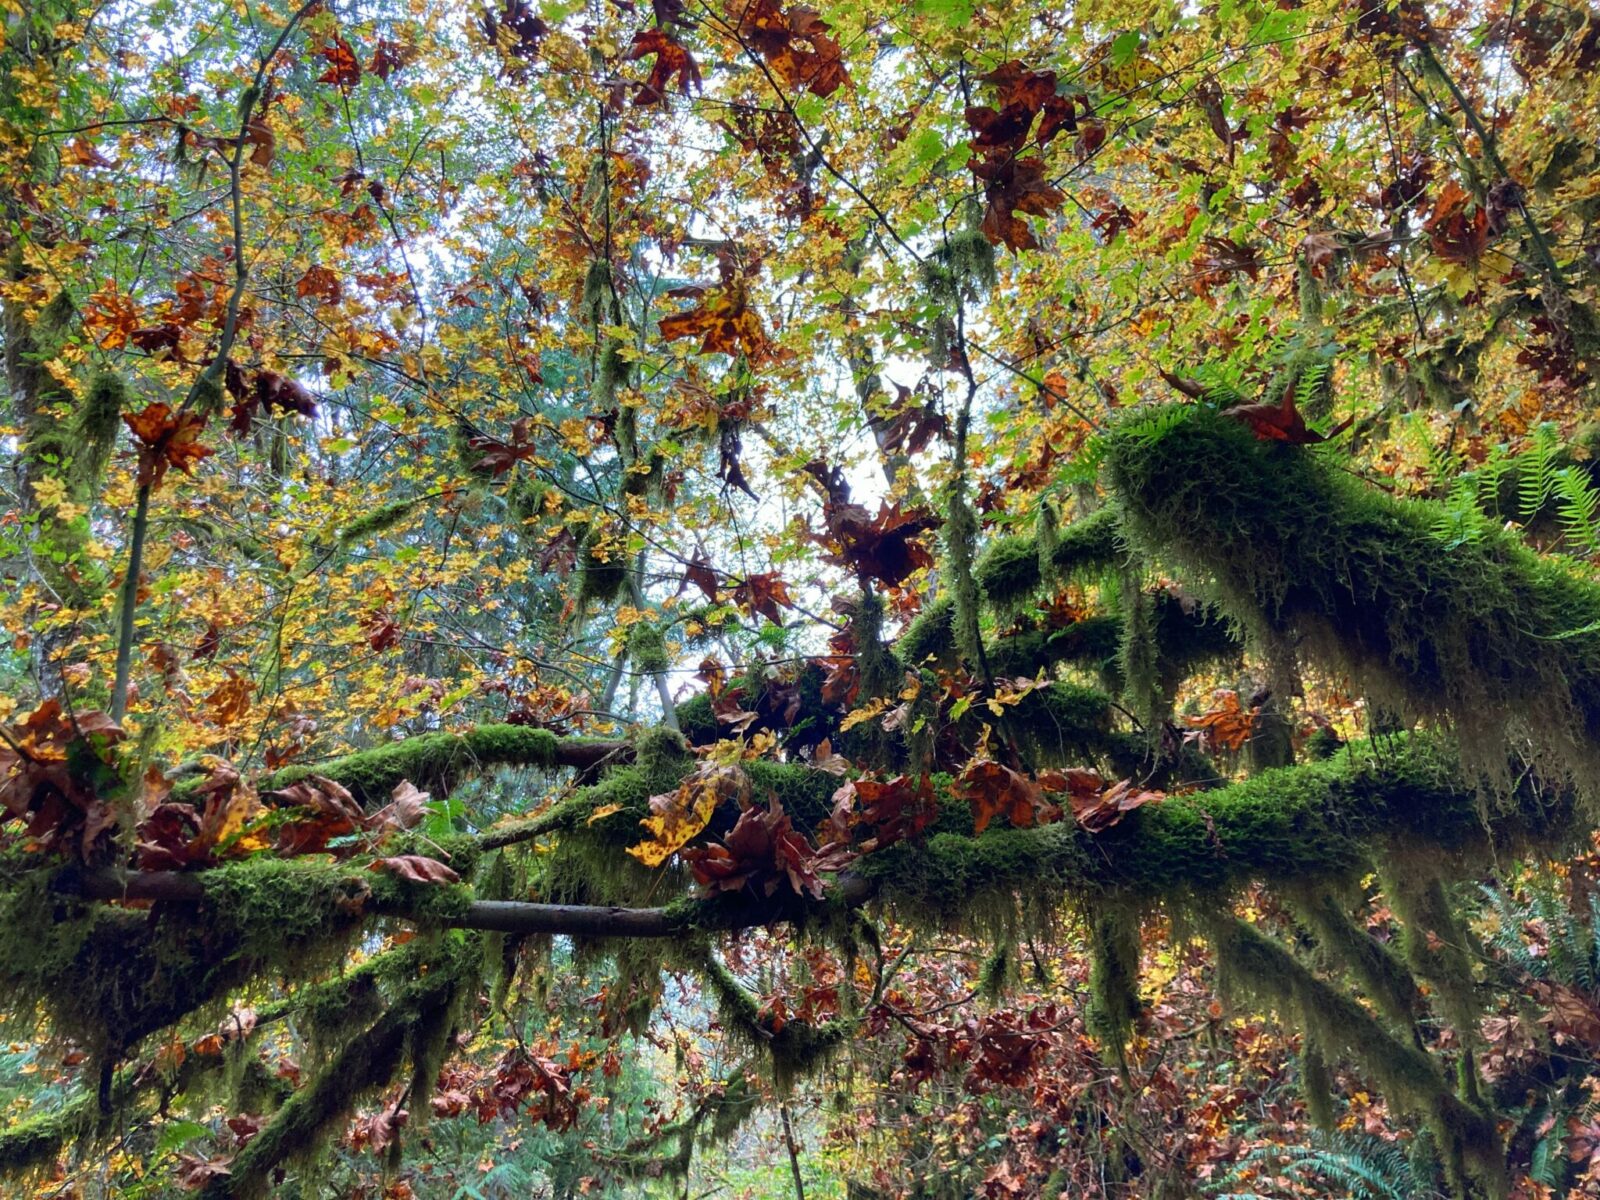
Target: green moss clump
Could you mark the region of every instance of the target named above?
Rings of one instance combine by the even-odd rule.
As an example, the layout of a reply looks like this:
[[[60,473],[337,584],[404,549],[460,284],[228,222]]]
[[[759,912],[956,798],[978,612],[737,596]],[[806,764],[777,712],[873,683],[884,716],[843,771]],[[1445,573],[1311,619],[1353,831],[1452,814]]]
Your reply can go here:
[[[914,668],[931,658],[942,665],[954,662],[954,604],[947,595],[930,602],[915,618],[910,621],[895,643],[895,654],[906,667]]]
[[[627,577],[627,567],[620,553],[614,550],[608,552],[608,557],[602,557],[598,548],[602,535],[597,530],[584,539],[579,557],[579,603],[584,604],[592,602],[608,604],[616,600],[623,590]]]
[[[649,621],[640,621],[629,627],[627,635],[627,647],[630,660],[638,671],[649,674],[658,674],[667,670],[671,662],[660,627]]]
[[[699,693],[677,705],[674,709],[680,732],[693,745],[707,745],[719,739],[721,727],[717,720],[709,694]]]
[[[348,546],[388,531],[400,523],[419,503],[417,497],[389,502],[353,520],[339,530],[338,539],[341,546]]]
[[[121,428],[121,414],[128,404],[127,388],[120,376],[108,371],[100,371],[93,378],[78,415],[77,430],[86,447],[79,473],[87,482],[97,482]]]
[[[1316,1127],[1326,1133],[1332,1133],[1337,1127],[1333,1080],[1329,1066],[1315,1038],[1305,1033],[1298,1061],[1301,1092],[1308,1116]]]
[[[1115,510],[1106,508],[1061,528],[1054,521],[1054,511],[1048,504],[1041,507],[1039,532],[1033,536],[1008,535],[993,539],[974,563],[973,574],[985,603],[1000,617],[1012,616],[1042,594],[1047,585],[1056,585],[1068,578],[1105,569],[1116,564],[1119,554],[1119,518]]]
[[[1042,582],[1036,541],[1030,537],[1010,535],[993,539],[974,563],[974,576],[987,604],[1003,617],[1019,611],[1040,592]]]
[[[1121,424],[1106,437],[1107,469],[1124,505],[1125,523],[1142,545],[1213,589],[1226,610],[1275,653],[1294,643],[1310,657],[1351,675],[1375,702],[1454,729],[1465,764],[1506,791],[1514,750],[1530,747],[1538,763],[1593,790],[1600,785],[1600,588],[1528,549],[1513,535],[1485,521],[1466,529],[1439,503],[1398,500],[1359,482],[1306,448],[1260,442],[1243,425],[1205,407],[1192,406]]]
[[[1069,765],[1097,755],[1103,748],[1111,726],[1111,700],[1106,694],[1096,689],[1066,682],[1059,682],[1033,690],[1014,706],[1007,709],[998,724],[1007,734],[1016,738],[1041,763],[1058,766]],[[972,723],[991,717],[985,710],[980,713],[968,712]]]
[[[996,639],[989,644],[991,661],[997,673],[1004,675],[1033,675],[1040,669],[1066,664],[1093,670],[1109,681],[1122,679],[1117,660],[1123,625],[1121,617],[1107,614],[1089,617],[1062,628],[1050,630],[1032,630]]]
[[[221,413],[227,404],[227,395],[222,385],[214,376],[206,373],[195,380],[192,391],[191,399],[194,410],[208,419]]]
[[[1116,566],[1123,555],[1120,514],[1114,507],[1106,507],[1059,528],[1054,545],[1049,552],[1049,562],[1056,579],[1097,572]]]
[[[267,777],[260,785],[262,792],[281,790],[311,775],[320,775],[344,786],[365,808],[387,803],[393,788],[404,780],[441,798],[463,779],[493,765],[519,765],[549,770],[555,768],[561,739],[546,729],[489,723],[458,734],[441,733],[420,735],[311,766],[288,767]],[[175,798],[184,798],[198,786],[197,781],[175,791]]]
[[[149,914],[83,902],[57,889],[44,872],[7,895],[0,910],[0,987],[12,1012],[31,1013],[42,1003],[57,1031],[78,1041],[103,1061],[114,1060],[151,1033],[164,1029],[264,970],[304,975],[340,958],[361,916],[368,886],[357,871],[338,864],[261,859],[241,862],[206,872],[204,902],[151,920]]]

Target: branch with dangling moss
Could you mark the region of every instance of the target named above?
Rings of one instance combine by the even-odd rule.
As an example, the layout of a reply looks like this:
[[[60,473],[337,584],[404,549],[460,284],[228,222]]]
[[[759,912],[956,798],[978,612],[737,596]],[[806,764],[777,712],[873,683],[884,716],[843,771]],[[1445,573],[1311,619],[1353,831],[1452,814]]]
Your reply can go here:
[[[1527,762],[1552,779],[1568,779],[1591,792],[1600,791],[1600,587],[1557,559],[1538,555],[1496,521],[1461,513],[1433,501],[1397,499],[1358,480],[1313,448],[1259,441],[1244,424],[1206,406],[1174,406],[1121,424],[1105,437],[1105,464],[1124,511],[1124,529],[1156,559],[1184,570],[1269,652],[1303,657],[1350,677],[1375,703],[1415,720],[1450,729],[1466,774],[1485,777],[1496,791],[1509,790]]]
[[[406,781],[441,798],[462,781],[493,766],[522,766],[551,770],[567,766],[589,772],[607,764],[631,762],[636,750],[629,741],[563,737],[536,727],[486,723],[458,734],[436,733],[422,734],[320,763],[284,768],[256,781],[262,792],[278,791],[315,774],[344,786],[365,808],[386,803],[395,785]],[[188,799],[198,792],[199,780],[182,782],[174,791],[174,799]]]
[[[212,1180],[203,1193],[205,1200],[244,1200],[265,1194],[271,1172],[285,1160],[309,1150],[350,1110],[361,1095],[386,1087],[395,1077],[408,1053],[415,1053],[413,1033],[433,1021],[452,1004],[474,954],[459,945],[446,953],[446,961],[433,963],[399,993],[371,1026],[348,1041],[308,1085],[291,1095],[268,1124],[234,1157],[228,1174]]]
[[[412,886],[372,895],[364,911],[429,925],[505,932],[567,934],[589,938],[666,938],[808,919],[877,899],[895,904],[906,917],[931,924],[958,922],[987,900],[1024,894],[1039,904],[1079,895],[1124,897],[1132,902],[1223,891],[1254,881],[1336,879],[1368,869],[1375,845],[1409,834],[1425,834],[1441,854],[1552,841],[1570,829],[1576,798],[1526,779],[1512,800],[1484,814],[1477,789],[1462,779],[1440,739],[1416,735],[1392,739],[1380,747],[1358,743],[1329,760],[1264,772],[1243,782],[1145,805],[1105,832],[1090,834],[1069,821],[1022,830],[997,824],[975,837],[968,806],[946,796],[932,836],[898,843],[863,857],[834,879],[820,904],[780,890],[771,898],[732,893],[704,899],[688,896],[658,908],[478,900],[465,885]],[[159,899],[178,904],[203,902],[210,872],[70,873],[62,884],[98,899]],[[321,880],[331,896],[346,866],[289,860],[275,865],[289,889],[296,871]],[[807,786],[823,774],[803,765],[761,764],[763,787],[774,788],[793,775]],[[586,834],[605,828],[577,820]]]

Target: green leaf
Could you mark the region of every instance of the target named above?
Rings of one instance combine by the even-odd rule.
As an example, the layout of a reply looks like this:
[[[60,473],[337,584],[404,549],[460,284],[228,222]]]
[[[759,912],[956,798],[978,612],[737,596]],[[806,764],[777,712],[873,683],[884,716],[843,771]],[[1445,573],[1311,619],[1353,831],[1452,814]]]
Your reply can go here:
[[[155,1145],[155,1152],[158,1156],[170,1153],[180,1147],[198,1138],[212,1136],[213,1131],[209,1126],[193,1120],[176,1120],[165,1125]]]

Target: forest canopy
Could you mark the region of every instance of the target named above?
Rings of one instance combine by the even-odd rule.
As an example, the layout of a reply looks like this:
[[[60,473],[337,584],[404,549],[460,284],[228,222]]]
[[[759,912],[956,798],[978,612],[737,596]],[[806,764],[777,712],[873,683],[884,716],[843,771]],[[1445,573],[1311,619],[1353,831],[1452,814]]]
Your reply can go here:
[[[833,1200],[1383,1196],[1534,1200],[1600,1189],[1600,13],[1554,0],[1071,3],[536,0],[191,4],[0,0],[0,446],[0,1020],[0,1188],[34,1197],[824,1197]]]

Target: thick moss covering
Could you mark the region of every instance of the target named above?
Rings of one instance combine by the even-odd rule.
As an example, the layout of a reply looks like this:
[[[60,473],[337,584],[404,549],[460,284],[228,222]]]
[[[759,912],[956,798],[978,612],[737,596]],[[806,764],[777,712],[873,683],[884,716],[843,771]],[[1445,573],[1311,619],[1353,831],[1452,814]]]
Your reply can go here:
[[[106,1060],[115,1059],[147,1035],[171,1025],[262,971],[277,968],[288,974],[307,974],[340,956],[364,908],[370,886],[362,873],[346,865],[257,859],[206,873],[207,899],[199,905],[152,914],[83,901],[61,891],[42,873],[5,896],[0,909],[0,986],[13,1012],[28,1013],[42,999],[54,1026]],[[373,874],[370,879],[380,888],[398,886]]]
[[[974,575],[984,600],[997,614],[1014,613],[1049,586],[1072,575],[1102,570],[1115,565],[1120,555],[1119,515],[1108,507],[1042,536],[1007,535],[991,541],[974,564]]]
[[[1105,833],[1090,836],[1067,821],[1035,829],[992,828],[979,837],[943,831],[919,843],[902,843],[862,859],[855,867],[910,916],[958,925],[978,900],[1022,893],[1044,901],[1070,894],[1104,893],[1132,899],[1202,893],[1214,896],[1233,883],[1341,877],[1369,862],[1373,845],[1399,829],[1424,833],[1441,852],[1480,845],[1486,832],[1476,789],[1464,780],[1437,738],[1395,738],[1379,752],[1360,742],[1328,761],[1266,772],[1224,788],[1178,796],[1140,808]],[[1500,844],[1549,835],[1565,826],[1572,809],[1529,786],[1514,797],[1517,803],[1493,815],[1489,827]]]
[[[259,782],[262,792],[285,788],[315,773],[344,786],[365,807],[382,806],[398,783],[409,780],[413,785],[438,797],[448,794],[458,782],[493,765],[516,765],[554,769],[560,738],[546,729],[487,723],[460,734],[440,733],[420,735],[315,765],[285,768]],[[174,799],[186,799],[199,786],[197,781],[175,791]]]
[[[1506,787],[1513,749],[1531,746],[1539,762],[1595,788],[1600,772],[1600,588],[1532,552],[1513,535],[1484,521],[1466,529],[1437,503],[1398,500],[1358,481],[1313,450],[1259,441],[1240,423],[1198,405],[1124,423],[1106,437],[1106,462],[1130,531],[1153,555],[1187,570],[1274,655],[1290,646],[1354,677],[1376,703],[1455,729],[1466,765]]]

